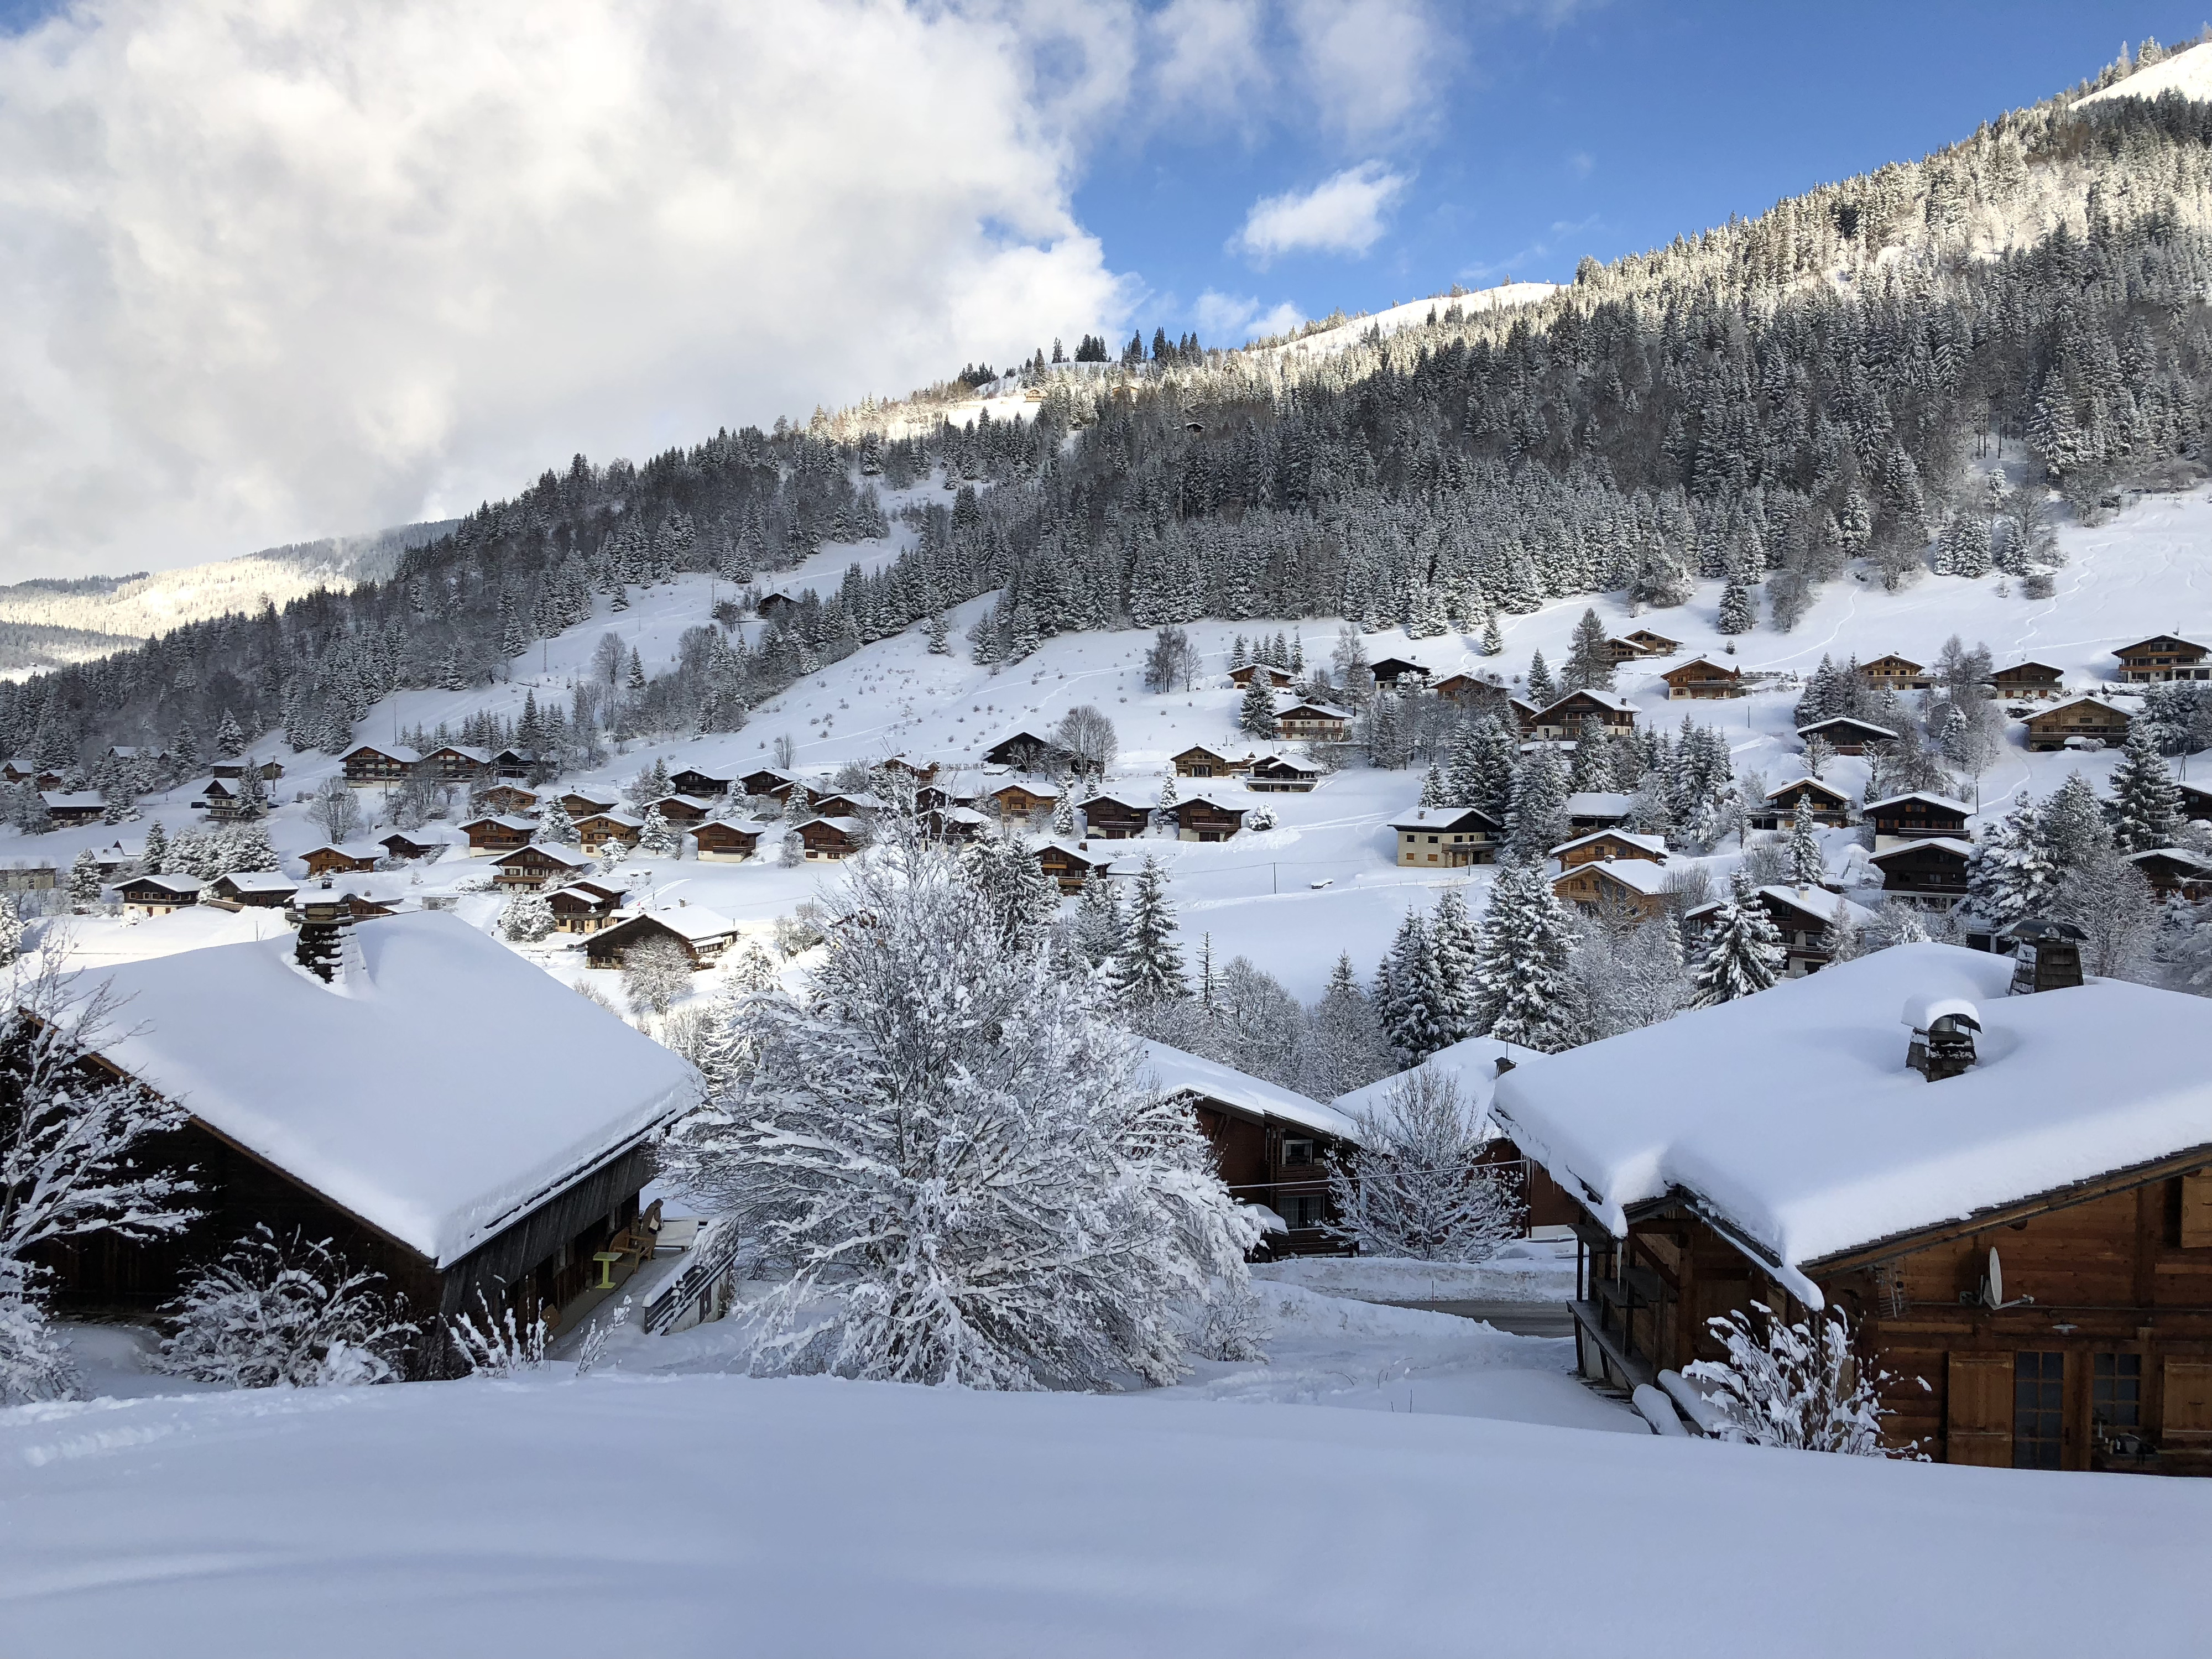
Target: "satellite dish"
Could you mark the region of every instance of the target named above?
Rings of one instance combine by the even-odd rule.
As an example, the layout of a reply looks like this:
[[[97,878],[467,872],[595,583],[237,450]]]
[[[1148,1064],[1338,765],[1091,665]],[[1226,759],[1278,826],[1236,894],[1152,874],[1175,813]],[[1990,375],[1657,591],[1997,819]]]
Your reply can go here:
[[[2002,1307],[2004,1299],[2001,1263],[1997,1249],[1992,1246],[1989,1251],[1987,1283],[1988,1286],[1988,1305],[1993,1309]]]

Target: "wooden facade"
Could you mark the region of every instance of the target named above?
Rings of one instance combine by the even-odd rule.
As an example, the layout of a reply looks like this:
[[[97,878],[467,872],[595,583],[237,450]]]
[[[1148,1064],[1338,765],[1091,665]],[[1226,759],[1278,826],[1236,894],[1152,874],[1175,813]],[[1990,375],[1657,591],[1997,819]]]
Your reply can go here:
[[[735,925],[701,910],[688,914],[684,908],[674,911],[642,915],[622,920],[592,935],[586,945],[587,959],[594,969],[620,969],[628,951],[652,940],[664,939],[674,942],[690,959],[695,970],[708,968],[735,944]]]
[[[2052,665],[2030,661],[2008,666],[1993,673],[1988,681],[1996,699],[2002,701],[2031,701],[2058,698],[2064,695],[2063,671]]]
[[[710,819],[696,825],[691,832],[696,845],[698,858],[704,861],[737,862],[754,855],[766,826],[757,822],[738,823]]]
[[[501,781],[481,791],[475,799],[479,811],[495,815],[517,816],[534,813],[538,807],[539,797],[537,793],[515,783]]]
[[[643,819],[635,814],[617,809],[590,814],[574,821],[581,845],[588,851],[598,853],[611,848],[630,850],[637,847],[643,831]]]
[[[573,790],[558,797],[563,809],[573,821],[596,813],[617,810],[621,806],[622,799],[617,792],[605,790]]]
[[[1217,802],[1204,795],[1193,795],[1164,810],[1176,824],[1179,840],[1210,842],[1229,840],[1241,830],[1247,808]]]
[[[807,860],[840,860],[859,852],[865,844],[865,832],[859,820],[851,817],[836,818],[817,817],[803,822],[798,828]]]
[[[1283,736],[1308,741],[1340,742],[1348,739],[1352,718],[1343,711],[1322,704],[1299,702],[1277,712],[1277,725]]]
[[[513,850],[528,843],[538,828],[532,819],[504,815],[489,815],[459,826],[467,838],[470,857],[488,856]]]
[[[1624,635],[1625,641],[1635,647],[1644,656],[1669,656],[1680,647],[1680,642],[1649,629],[1638,629]]]
[[[1858,676],[1863,684],[1875,690],[1887,689],[1898,691],[1926,689],[1931,683],[1923,665],[1895,653],[1888,653],[1858,665]]]
[[[1249,664],[1230,670],[1228,678],[1237,687],[1246,687],[1256,678],[1264,677],[1270,689],[1280,689],[1289,686],[1296,678],[1292,672],[1273,665]]]
[[[2212,666],[2207,666],[2208,648],[2172,635],[2160,635],[2115,650],[2113,653],[2121,662],[2118,678],[2124,683],[2141,684],[2212,678]]]
[[[234,905],[240,908],[284,908],[293,902],[300,890],[298,884],[275,872],[236,872],[219,877],[201,890],[204,901]]]
[[[2097,698],[2085,696],[2066,702],[2053,708],[2031,714],[2027,720],[2027,748],[2033,752],[2057,751],[2078,740],[2114,745],[2124,743],[2130,720],[2127,713]]]
[[[1555,896],[1586,912],[1613,915],[1639,921],[1662,916],[1666,908],[1666,875],[1662,866],[1641,860],[1584,863],[1565,870],[1552,884]]]
[[[105,816],[106,803],[102,796],[92,790],[61,793],[43,792],[41,799],[50,817],[56,827],[79,827],[97,822]]]
[[[1367,666],[1376,686],[1392,689],[1426,685],[1431,672],[1420,665],[1405,659],[1385,658]]]
[[[1803,776],[1767,792],[1761,807],[1747,818],[1751,828],[1771,830],[1784,828],[1793,819],[1801,804],[1807,808],[1814,823],[1826,827],[1842,828],[1849,823],[1851,813],[1851,799],[1843,792],[1817,779]]]
[[[594,933],[611,924],[625,896],[624,890],[610,884],[587,880],[573,882],[550,893],[548,902],[553,913],[556,932],[580,934]]]
[[[491,757],[483,750],[446,744],[424,754],[409,768],[410,776],[434,783],[462,786],[479,783],[493,777]]]
[[[2185,781],[2177,781],[2181,799],[2181,811],[2185,818],[2194,821],[2212,821],[2212,790]]]
[[[198,877],[165,875],[141,875],[125,881],[118,890],[126,915],[161,916],[198,903],[204,884]]]
[[[1328,1192],[1328,1160],[1345,1149],[1347,1144],[1303,1125],[1187,1089],[1182,1092],[1213,1154],[1221,1180],[1237,1201],[1261,1205],[1283,1218],[1288,1231],[1267,1233],[1255,1253],[1262,1259],[1283,1255],[1349,1255],[1352,1247],[1328,1230],[1339,1218]]]
[[[1862,1360],[1888,1372],[1887,1437],[1945,1462],[1991,1467],[2212,1475],[2212,1145],[1802,1266],[1828,1304],[1850,1315]],[[1625,1241],[1584,1217],[1576,1318],[1583,1374],[1633,1386],[1701,1358],[1724,1358],[1705,1322],[1759,1301],[1793,1322],[1807,1316],[1795,1297],[1690,1201],[1670,1200],[1630,1209]],[[2010,1305],[1991,1308],[1987,1287],[1994,1253]]]
[[[744,793],[748,796],[782,800],[799,780],[792,774],[777,768],[763,768],[743,775],[738,781]]]
[[[1877,851],[1888,843],[1947,837],[1963,840],[1972,810],[1964,803],[1924,792],[1914,792],[1865,804],[1861,810],[1862,819],[1874,828]]]
[[[1052,808],[1059,799],[1058,792],[1023,782],[1008,782],[988,793],[981,798],[987,805],[1002,817],[1025,818]]]
[[[537,890],[568,884],[592,866],[590,860],[567,848],[533,843],[498,856],[494,861],[494,884],[500,890]]]
[[[1145,805],[1101,793],[1079,804],[1089,838],[1108,840],[1125,840],[1142,836],[1150,826],[1152,810]]]
[[[1269,755],[1256,759],[1245,775],[1246,788],[1264,793],[1308,793],[1316,787],[1322,775],[1319,768],[1298,763],[1279,755]]]
[[[1712,663],[1701,657],[1664,672],[1661,677],[1668,688],[1668,696],[1672,700],[1708,700],[1735,697],[1743,693],[1741,671]]]
[[[672,775],[671,786],[678,793],[696,798],[719,797],[727,793],[731,787],[732,780],[708,774],[696,769],[688,768]]]
[[[2127,860],[2143,874],[2160,897],[2176,896],[2193,903],[2212,895],[2212,861],[2186,849],[2166,848],[2127,854]]]
[[[1573,739],[1580,737],[1585,720],[1596,720],[1608,736],[1626,736],[1635,730],[1636,708],[1629,700],[1609,692],[1580,689],[1564,696],[1540,712],[1528,728],[1528,734],[1534,738]]]
[[[441,855],[448,843],[441,839],[434,839],[417,832],[396,831],[381,838],[379,842],[390,858],[400,860],[432,860]]]
[[[1077,895],[1094,875],[1102,877],[1110,872],[1110,860],[1092,852],[1085,842],[1071,846],[1063,842],[1048,842],[1036,848],[1036,856],[1044,873],[1054,879],[1062,894]]]
[[[1026,731],[1018,731],[998,741],[984,752],[983,759],[986,764],[1008,766],[1022,771],[1046,771],[1069,758],[1065,749],[1049,740]]]
[[[336,846],[326,844],[304,854],[302,860],[309,878],[319,878],[331,875],[373,872],[384,855],[384,849],[376,843]]]
[[[1833,959],[1828,942],[1830,927],[1843,901],[1823,889],[1805,890],[1771,885],[1759,889],[1755,896],[1776,930],[1785,952],[1785,977],[1795,978],[1818,971]],[[1682,918],[1686,940],[1701,942],[1722,908],[1718,901],[1687,911]]]
[[[704,820],[714,807],[711,800],[677,794],[661,798],[649,803],[649,809],[659,811],[665,823],[687,830],[691,829]]]
[[[1965,896],[1973,848],[1969,843],[1954,838],[1911,840],[1871,855],[1869,861],[1882,872],[1884,891],[1928,901],[1948,902]]]
[[[1582,836],[1551,849],[1548,855],[1559,860],[1564,870],[1591,863],[1629,860],[1664,865],[1669,857],[1662,837],[1640,835],[1608,828]]]
[[[1204,779],[1225,778],[1243,771],[1249,761],[1240,762],[1228,756],[1201,746],[1194,746],[1173,757],[1171,763],[1177,776]]]
[[[415,750],[403,746],[362,744],[347,752],[340,760],[344,778],[349,787],[359,788],[396,787],[407,780],[412,767],[422,758]]]

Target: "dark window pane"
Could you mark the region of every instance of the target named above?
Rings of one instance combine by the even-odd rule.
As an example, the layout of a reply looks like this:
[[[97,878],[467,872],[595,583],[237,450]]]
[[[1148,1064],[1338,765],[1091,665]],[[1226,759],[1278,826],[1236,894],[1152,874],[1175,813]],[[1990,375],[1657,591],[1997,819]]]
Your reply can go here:
[[[2063,1352],[2019,1352],[2015,1358],[2015,1392],[2014,1465],[2018,1468],[2057,1469],[2060,1467],[2063,1442],[2063,1389],[2064,1356]]]

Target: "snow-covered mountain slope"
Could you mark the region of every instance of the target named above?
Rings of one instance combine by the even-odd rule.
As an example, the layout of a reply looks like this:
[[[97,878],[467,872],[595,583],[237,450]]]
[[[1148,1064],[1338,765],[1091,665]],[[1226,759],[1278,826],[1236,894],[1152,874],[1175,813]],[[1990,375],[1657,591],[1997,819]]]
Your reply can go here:
[[[2212,43],[2205,43],[2183,50],[2108,87],[2075,100],[2075,108],[2124,98],[2154,99],[2171,91],[2194,100],[2212,100]]]

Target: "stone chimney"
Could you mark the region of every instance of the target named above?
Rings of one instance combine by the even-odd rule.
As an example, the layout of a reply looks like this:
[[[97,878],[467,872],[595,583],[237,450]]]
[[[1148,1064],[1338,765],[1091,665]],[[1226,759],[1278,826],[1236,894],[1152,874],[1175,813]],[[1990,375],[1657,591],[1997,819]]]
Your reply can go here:
[[[2017,995],[2081,986],[2083,982],[2080,948],[2086,937],[2082,931],[2070,923],[2025,917],[2002,930],[1997,937],[2014,943],[2014,967],[2008,994]]]
[[[329,983],[342,972],[353,920],[349,896],[342,895],[331,898],[315,898],[298,903],[299,933],[295,945],[295,959],[301,967]]]

